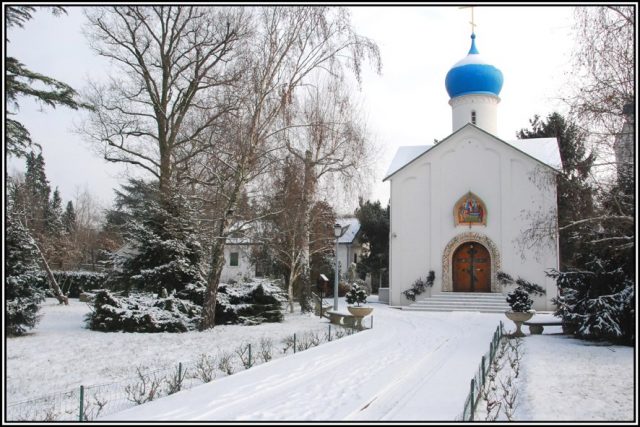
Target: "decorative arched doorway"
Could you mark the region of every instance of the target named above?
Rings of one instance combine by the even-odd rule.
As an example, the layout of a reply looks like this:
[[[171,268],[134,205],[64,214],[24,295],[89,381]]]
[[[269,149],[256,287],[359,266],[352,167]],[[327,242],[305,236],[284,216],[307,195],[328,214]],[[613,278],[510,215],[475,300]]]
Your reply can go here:
[[[491,292],[491,263],[489,251],[484,246],[477,242],[471,241],[462,244],[455,250],[452,259],[452,284],[454,292]]]
[[[490,260],[489,284],[491,292],[497,293],[501,292],[501,287],[497,280],[497,273],[501,268],[501,262],[500,253],[496,244],[484,234],[475,232],[464,232],[457,235],[452,239],[448,243],[445,247],[442,254],[442,292],[450,292],[454,291],[453,286],[453,272],[452,268],[454,252],[461,247],[464,243],[471,242],[479,243],[488,251]]]

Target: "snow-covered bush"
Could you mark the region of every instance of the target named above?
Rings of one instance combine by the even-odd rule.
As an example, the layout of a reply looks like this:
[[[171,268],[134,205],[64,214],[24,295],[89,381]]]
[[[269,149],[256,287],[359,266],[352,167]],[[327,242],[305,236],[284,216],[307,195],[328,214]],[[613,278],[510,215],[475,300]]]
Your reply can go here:
[[[510,307],[513,312],[526,312],[530,310],[532,305],[533,305],[533,301],[525,290],[519,287],[507,295],[506,300]]]
[[[513,312],[522,312],[529,311],[534,302],[530,297],[531,294],[541,296],[546,295],[546,290],[537,284],[530,282],[520,277],[516,281],[508,274],[502,271],[497,271],[497,281],[504,287],[511,285],[518,285],[515,289],[507,294],[506,300]]]
[[[133,294],[127,297],[116,297],[106,290],[102,290],[95,294],[93,305],[93,311],[88,314],[86,319],[89,329],[107,332],[112,331],[137,332],[182,332],[195,329],[201,312],[201,307],[186,300],[182,300],[173,296],[157,299],[149,295],[139,294]]]
[[[216,324],[257,324],[265,322],[279,322],[283,320],[282,305],[287,299],[282,290],[266,280],[247,283],[221,284],[218,289],[216,308]]]
[[[37,254],[27,231],[17,219],[11,211],[6,217],[5,242],[5,289],[4,293],[5,301],[5,331],[8,336],[21,335],[28,329],[35,327],[39,319],[37,313],[39,308],[38,304],[44,300],[44,294],[37,286]]]
[[[87,315],[87,322],[90,329],[104,331],[147,332],[183,332],[197,328],[201,315],[206,287],[191,285],[179,292],[166,297],[156,298],[148,294],[131,294],[127,297],[117,297],[107,290],[101,290],[94,296],[93,311]],[[216,308],[216,324],[259,324],[265,322],[279,322],[283,320],[282,305],[286,298],[280,289],[267,281],[249,283],[221,284],[218,289]]]
[[[587,264],[588,269],[560,272],[556,270],[548,270],[547,275],[555,279],[559,290],[558,297],[553,300],[558,307],[554,315],[561,317],[565,323],[573,326],[574,333],[579,337],[587,339],[600,339],[609,340],[626,344],[632,344],[635,340],[635,284],[620,267],[614,267],[612,262],[595,259]]]
[[[406,290],[402,292],[408,300],[415,301],[416,297],[417,296],[425,292],[427,288],[429,288],[433,286],[435,278],[435,272],[432,270],[430,270],[426,279],[426,280],[419,278],[413,283],[411,288]]]
[[[361,303],[366,303],[367,294],[365,290],[358,285],[353,283],[350,290],[346,293],[345,297],[348,304],[355,304],[359,307]]]

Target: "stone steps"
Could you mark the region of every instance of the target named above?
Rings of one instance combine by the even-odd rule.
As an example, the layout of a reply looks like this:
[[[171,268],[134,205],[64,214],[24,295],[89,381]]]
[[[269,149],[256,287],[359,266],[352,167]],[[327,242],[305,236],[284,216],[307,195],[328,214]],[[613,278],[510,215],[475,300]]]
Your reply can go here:
[[[509,310],[510,308],[505,299],[505,295],[498,293],[466,293],[453,292],[449,293],[440,293],[411,304],[411,305],[402,307],[403,310],[416,311],[474,311],[485,312],[502,313]]]

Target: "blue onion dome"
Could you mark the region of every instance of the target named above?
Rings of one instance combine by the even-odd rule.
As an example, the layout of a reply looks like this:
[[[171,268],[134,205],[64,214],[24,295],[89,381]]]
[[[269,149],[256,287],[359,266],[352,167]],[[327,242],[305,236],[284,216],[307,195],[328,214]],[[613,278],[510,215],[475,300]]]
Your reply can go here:
[[[467,56],[455,64],[449,71],[446,76],[445,85],[448,93],[451,98],[471,94],[488,94],[498,96],[502,88],[503,82],[503,75],[501,71],[494,66],[487,63],[478,52],[475,43],[475,33],[471,34],[471,47]]]

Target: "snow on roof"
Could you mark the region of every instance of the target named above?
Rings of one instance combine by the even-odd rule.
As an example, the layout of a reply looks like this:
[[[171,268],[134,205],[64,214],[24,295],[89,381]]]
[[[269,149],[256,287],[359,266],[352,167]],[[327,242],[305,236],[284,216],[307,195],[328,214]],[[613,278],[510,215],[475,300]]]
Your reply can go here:
[[[543,163],[556,170],[562,170],[562,164],[556,138],[533,138],[511,141],[502,141],[507,144]],[[436,145],[422,145],[418,146],[403,146],[399,147],[383,180],[384,181],[408,164],[435,146]]]
[[[397,152],[390,165],[383,181],[389,177],[414,159],[418,157],[435,145],[419,145],[417,146],[403,146],[399,147]]]
[[[348,218],[339,218],[335,221],[343,227],[349,226],[343,236],[339,238],[338,242],[341,244],[347,244],[352,243],[356,236],[360,228],[360,224],[358,219],[354,217]]]
[[[557,140],[554,136],[553,138],[540,138],[522,139],[511,141],[505,141],[512,146],[545,164],[557,170],[562,170],[562,165]]]

